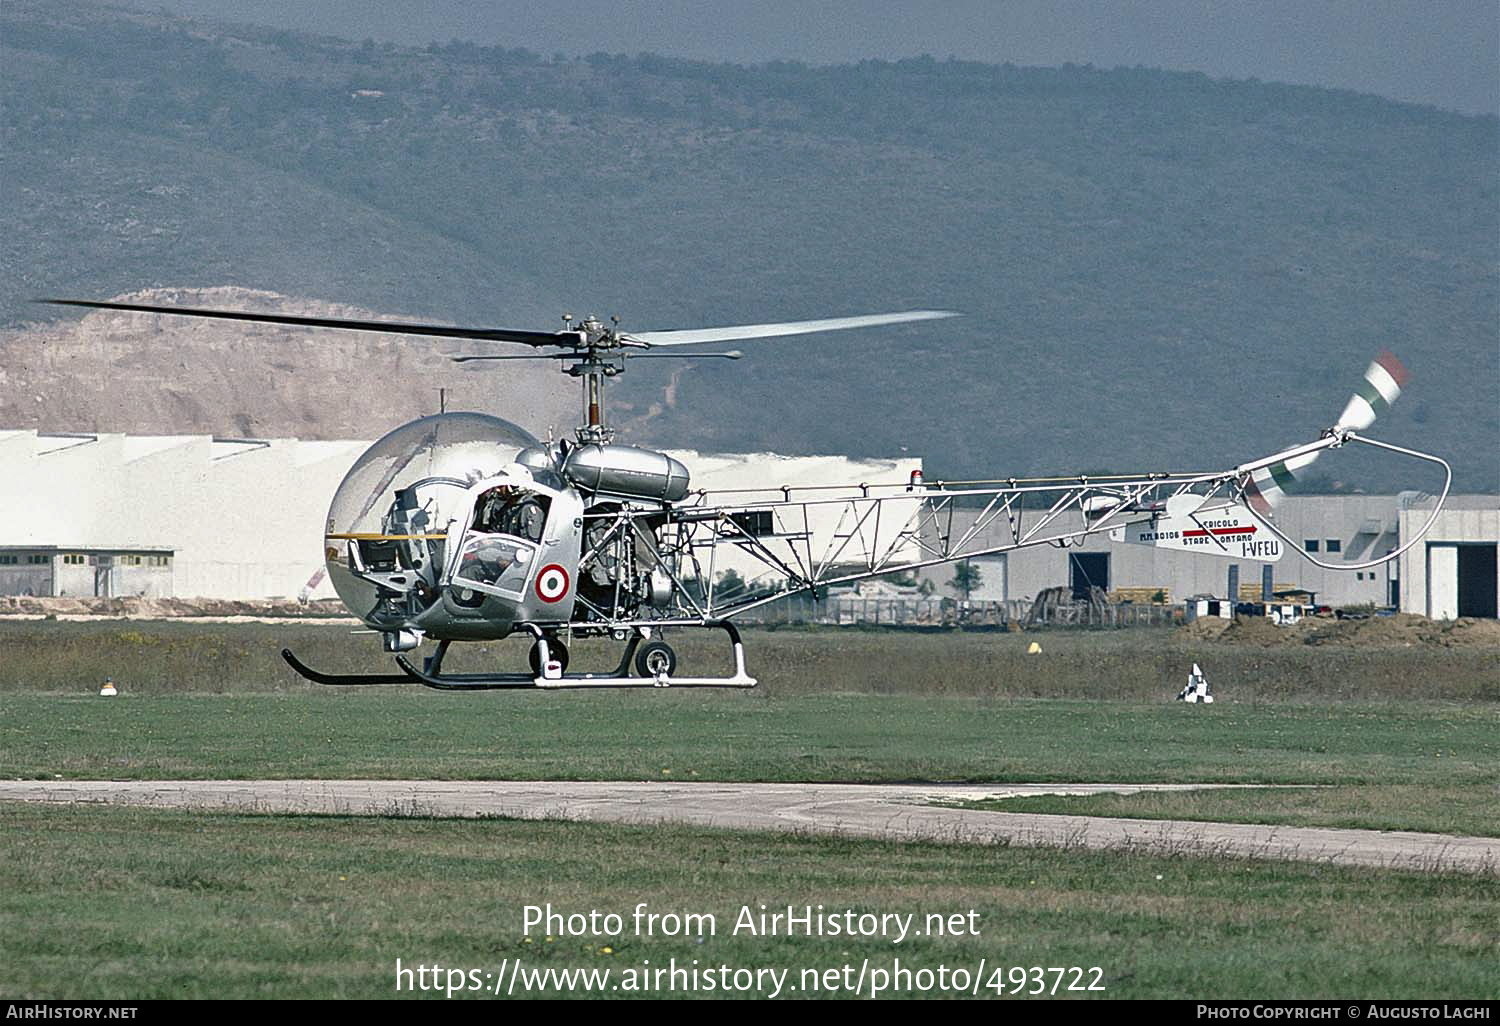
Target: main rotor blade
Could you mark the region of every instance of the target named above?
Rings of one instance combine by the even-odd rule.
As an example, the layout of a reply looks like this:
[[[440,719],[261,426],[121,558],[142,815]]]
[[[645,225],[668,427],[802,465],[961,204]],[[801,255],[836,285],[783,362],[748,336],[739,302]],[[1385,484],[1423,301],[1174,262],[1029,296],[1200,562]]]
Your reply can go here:
[[[628,359],[658,358],[681,359],[722,358],[733,360],[741,359],[744,355],[742,351],[736,350],[722,352],[691,352],[675,353],[663,352],[659,353],[631,351],[622,355]]]
[[[579,354],[572,352],[561,352],[557,353],[523,353],[450,356],[451,362],[460,363],[505,360],[563,360],[579,358]]]
[[[566,360],[579,358],[579,354],[572,352],[554,353],[468,355],[448,357],[452,362],[459,363],[508,360],[528,360],[547,359]],[[617,354],[618,359],[658,358],[681,359],[723,358],[734,360],[741,359],[744,355],[741,351],[713,352],[654,353],[631,350]]]
[[[916,310],[894,313],[816,320],[668,331],[631,332],[623,337],[652,348],[759,338],[776,337],[955,317],[960,315],[954,312],[938,310]]]
[[[448,326],[432,324],[311,317],[125,303],[67,299],[47,299],[40,302],[57,305],[174,315],[264,323],[400,334],[405,334],[517,343],[540,347],[547,346],[573,346],[578,336],[575,332],[550,333],[509,329],[485,329]]]

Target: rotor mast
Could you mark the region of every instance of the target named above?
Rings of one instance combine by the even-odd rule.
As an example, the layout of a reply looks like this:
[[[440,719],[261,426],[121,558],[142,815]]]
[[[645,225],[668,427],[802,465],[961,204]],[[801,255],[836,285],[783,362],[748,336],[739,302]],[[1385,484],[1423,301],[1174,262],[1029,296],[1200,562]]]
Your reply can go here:
[[[581,379],[584,422],[574,433],[581,444],[605,444],[613,440],[614,432],[607,424],[606,401],[606,381],[624,371],[623,355],[611,356],[610,352],[624,346],[618,330],[619,317],[612,317],[608,328],[592,315],[575,324],[571,313],[562,315],[567,331],[577,334],[577,360],[563,369],[566,374]]]

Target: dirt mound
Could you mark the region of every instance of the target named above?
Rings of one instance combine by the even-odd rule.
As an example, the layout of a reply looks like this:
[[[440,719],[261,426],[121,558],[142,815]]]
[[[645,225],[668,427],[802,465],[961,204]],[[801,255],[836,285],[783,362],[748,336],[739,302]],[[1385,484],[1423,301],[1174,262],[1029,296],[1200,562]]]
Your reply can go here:
[[[1390,617],[1372,617],[1362,620],[1314,620],[1301,628],[1305,643],[1315,645],[1331,644],[1376,647],[1405,646],[1437,646],[1444,647],[1478,645],[1500,646],[1500,621],[1465,618],[1454,621],[1434,621],[1415,614],[1398,614]]]
[[[233,600],[129,597],[113,598],[41,597],[0,596],[0,615],[124,617],[131,619],[154,619],[180,617],[218,617],[241,616],[304,618],[348,615],[338,600],[317,600],[303,604],[291,599],[280,600],[237,601]]]
[[[1446,634],[1446,639],[1449,644],[1500,645],[1500,619],[1461,618],[1452,624]]]
[[[1267,647],[1293,643],[1293,635],[1299,632],[1294,628],[1285,628],[1279,627],[1266,617],[1236,617],[1223,632],[1220,636],[1220,640],[1226,643]]]
[[[1199,617],[1178,628],[1175,634],[1179,640],[1190,641],[1196,641],[1217,640],[1229,629],[1233,622],[1219,617]]]
[[[1228,644],[1276,647],[1291,645],[1381,647],[1407,647],[1500,646],[1500,620],[1464,618],[1454,621],[1434,621],[1419,615],[1402,613],[1389,616],[1374,616],[1364,619],[1307,618],[1292,626],[1280,627],[1263,617],[1238,617],[1231,622],[1215,618],[1201,618],[1178,629],[1177,636],[1182,641],[1218,641]]]

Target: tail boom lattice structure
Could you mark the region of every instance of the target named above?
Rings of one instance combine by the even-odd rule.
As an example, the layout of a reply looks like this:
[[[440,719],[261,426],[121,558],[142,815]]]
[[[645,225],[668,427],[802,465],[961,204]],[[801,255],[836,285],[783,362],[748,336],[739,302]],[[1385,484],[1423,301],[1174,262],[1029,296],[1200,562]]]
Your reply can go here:
[[[671,511],[623,509],[586,515],[586,535],[597,540],[582,555],[580,574],[598,560],[616,566],[627,547],[650,550],[655,569],[672,580],[672,601],[660,607],[639,607],[626,616],[608,601],[580,599],[592,621],[613,626],[706,624],[737,616],[787,597],[872,578],[1043,545],[1067,548],[1100,534],[1135,542],[1169,534],[1190,536],[1191,551],[1239,559],[1274,561],[1288,548],[1317,563],[1277,527],[1263,503],[1260,481],[1308,464],[1325,450],[1356,441],[1440,465],[1451,482],[1451,470],[1441,458],[1368,439],[1346,430],[1225,471],[974,482],[903,483],[701,492]],[[1397,557],[1426,533],[1448,493],[1446,482],[1430,519],[1403,547],[1369,564],[1342,564],[1333,569],[1358,569]],[[731,593],[719,585],[725,569],[754,568]]]

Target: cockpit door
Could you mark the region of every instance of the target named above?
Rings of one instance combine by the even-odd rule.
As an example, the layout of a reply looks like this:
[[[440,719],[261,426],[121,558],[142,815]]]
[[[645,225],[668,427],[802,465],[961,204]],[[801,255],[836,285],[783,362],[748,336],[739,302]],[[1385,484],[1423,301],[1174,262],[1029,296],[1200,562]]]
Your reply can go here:
[[[483,517],[486,507],[498,487],[515,490],[517,503],[534,502],[533,494],[515,479],[490,479],[471,487],[467,513],[450,528],[450,556],[443,584],[461,589],[467,589],[519,601],[524,599],[528,581],[540,550],[540,524],[536,529],[537,538],[523,537],[510,531],[526,530],[523,517]]]
[[[466,533],[450,575],[448,584],[517,600],[522,600],[536,553],[536,546],[505,535],[488,534],[471,530]]]

